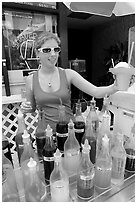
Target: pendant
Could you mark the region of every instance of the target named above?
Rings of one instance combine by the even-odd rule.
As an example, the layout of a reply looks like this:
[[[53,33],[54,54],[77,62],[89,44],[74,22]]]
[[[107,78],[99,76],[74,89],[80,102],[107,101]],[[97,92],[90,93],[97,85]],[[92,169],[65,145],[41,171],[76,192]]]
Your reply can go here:
[[[49,87],[51,87],[51,83],[49,81],[48,86]]]

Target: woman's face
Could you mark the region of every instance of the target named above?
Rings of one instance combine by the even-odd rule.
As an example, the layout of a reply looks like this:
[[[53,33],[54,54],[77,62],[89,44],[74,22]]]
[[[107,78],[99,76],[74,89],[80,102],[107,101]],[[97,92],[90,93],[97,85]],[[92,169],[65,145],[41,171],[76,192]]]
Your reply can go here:
[[[40,59],[42,66],[46,67],[47,68],[54,67],[58,60],[59,52],[55,52],[54,49],[53,49],[49,52],[47,53],[41,52],[43,51],[38,51],[38,55]],[[54,39],[50,39],[46,41],[41,47],[41,48],[55,48],[59,47],[59,46],[56,40]]]

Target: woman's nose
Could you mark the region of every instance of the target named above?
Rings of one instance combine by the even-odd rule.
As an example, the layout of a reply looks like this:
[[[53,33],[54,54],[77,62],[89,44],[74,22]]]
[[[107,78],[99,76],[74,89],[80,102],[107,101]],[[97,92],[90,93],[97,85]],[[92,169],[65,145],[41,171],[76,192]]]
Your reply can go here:
[[[55,55],[55,52],[53,48],[50,53],[51,55]]]

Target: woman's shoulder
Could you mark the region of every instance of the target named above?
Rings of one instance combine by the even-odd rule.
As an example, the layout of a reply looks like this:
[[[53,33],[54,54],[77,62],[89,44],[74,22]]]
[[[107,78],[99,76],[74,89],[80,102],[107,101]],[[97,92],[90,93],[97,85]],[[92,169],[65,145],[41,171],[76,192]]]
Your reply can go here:
[[[68,83],[70,84],[72,79],[75,74],[75,71],[69,68],[65,68],[65,69],[60,67],[59,69],[64,71],[66,75]]]
[[[65,68],[59,67],[57,68],[63,71],[64,71],[69,74],[69,73],[73,73],[74,70],[73,70],[69,68]]]

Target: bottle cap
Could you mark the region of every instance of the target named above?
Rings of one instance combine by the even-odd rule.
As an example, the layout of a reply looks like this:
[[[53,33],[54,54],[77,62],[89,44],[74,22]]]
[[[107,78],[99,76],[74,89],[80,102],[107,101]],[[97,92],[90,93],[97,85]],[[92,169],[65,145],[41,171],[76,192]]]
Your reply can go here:
[[[109,139],[106,133],[102,139],[102,141],[105,146],[108,145],[109,141]]]
[[[24,134],[22,136],[24,144],[25,143],[29,141],[30,141],[30,136],[26,130],[24,130]]]
[[[93,96],[91,102],[90,100],[90,105],[95,107],[96,106],[96,102]]]
[[[46,132],[46,136],[51,137],[53,135],[53,131],[49,124],[48,123],[46,130],[45,130]]]
[[[83,146],[82,144],[82,151],[85,152],[85,153],[90,151],[91,147],[89,144],[88,140],[86,138]]]
[[[68,128],[71,129],[75,128],[74,127],[74,124],[71,118],[68,124]]]
[[[22,118],[23,116],[23,114],[21,110],[19,108],[17,116],[18,118]]]
[[[36,167],[37,163],[31,156],[30,159],[28,163],[27,162],[27,166],[30,168],[32,168]]]
[[[60,160],[62,155],[59,149],[57,148],[56,152],[54,153],[54,157],[56,161]]]
[[[106,110],[105,111],[103,115],[103,119],[108,119],[109,121],[110,117]]]

